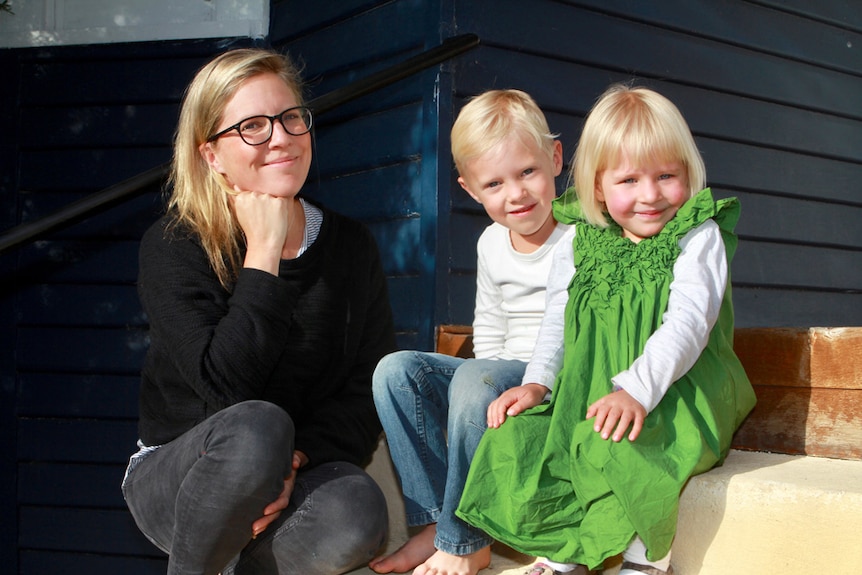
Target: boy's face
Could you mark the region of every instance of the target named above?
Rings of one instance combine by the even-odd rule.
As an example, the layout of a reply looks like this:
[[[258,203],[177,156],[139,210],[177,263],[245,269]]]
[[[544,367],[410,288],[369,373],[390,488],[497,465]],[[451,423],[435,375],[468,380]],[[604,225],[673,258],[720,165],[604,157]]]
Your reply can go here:
[[[518,251],[531,252],[543,244],[553,231],[555,223],[551,215],[552,201],[556,195],[554,179],[560,174],[562,167],[562,147],[559,141],[555,141],[551,157],[529,138],[521,138],[513,134],[484,154],[464,164],[458,182],[474,199],[482,205],[491,219],[509,229],[513,247]]]

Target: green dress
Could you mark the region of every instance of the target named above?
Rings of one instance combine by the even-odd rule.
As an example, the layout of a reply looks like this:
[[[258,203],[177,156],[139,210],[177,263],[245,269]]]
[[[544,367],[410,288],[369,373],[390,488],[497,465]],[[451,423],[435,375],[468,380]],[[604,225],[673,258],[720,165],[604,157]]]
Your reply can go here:
[[[756,401],[751,385],[733,349],[733,315],[729,280],[718,318],[705,348],[691,369],[671,386],[647,420],[636,442],[603,440],[593,429],[593,420],[585,420],[586,407],[612,391],[611,377],[629,368],[642,352],[648,338],[660,325],[667,306],[674,263],[681,252],[679,240],[710,218],[719,224],[729,263],[737,245],[733,230],[740,212],[736,198],[716,202],[707,188],[688,201],[658,235],[635,243],[623,237],[619,227],[599,228],[585,223],[571,189],[554,203],[555,218],[578,227],[573,241],[575,274],[570,284],[566,310],[564,362],[549,403],[537,406],[485,433],[475,454],[457,515],[519,551],[560,562],[584,564],[594,569],[624,550],[637,534],[645,542],[650,560],[668,554],[676,529],[679,495],[688,478],[723,462],[733,434]]]

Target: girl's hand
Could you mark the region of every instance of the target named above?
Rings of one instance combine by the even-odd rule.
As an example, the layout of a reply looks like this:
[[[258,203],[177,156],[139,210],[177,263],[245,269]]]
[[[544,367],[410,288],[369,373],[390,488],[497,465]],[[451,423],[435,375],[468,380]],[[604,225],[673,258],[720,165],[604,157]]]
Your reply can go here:
[[[630,424],[632,429],[628,436],[629,441],[634,441],[642,429],[647,412],[642,405],[624,390],[619,390],[605,396],[589,406],[586,415],[587,420],[595,416],[594,431],[601,433],[602,439],[609,439],[613,433],[612,439],[616,442],[621,441]]]
[[[291,495],[295,485],[295,481],[298,469],[304,465],[308,460],[304,453],[295,450],[292,461],[292,469],[291,473],[284,481],[284,488],[276,500],[269,504],[263,511],[263,516],[255,521],[252,526],[253,530],[252,538],[255,538],[267,528],[274,520],[278,518],[283,510],[288,506]]]
[[[548,388],[538,383],[531,383],[508,389],[489,405],[487,413],[487,426],[493,428],[499,428],[508,416],[515,416],[527,409],[540,404],[548,392]]]
[[[237,194],[231,197],[238,222],[245,235],[247,251],[243,266],[263,270],[277,276],[283,246],[286,241],[290,218],[289,210],[293,204],[293,199],[273,196],[257,192],[235,189]]]

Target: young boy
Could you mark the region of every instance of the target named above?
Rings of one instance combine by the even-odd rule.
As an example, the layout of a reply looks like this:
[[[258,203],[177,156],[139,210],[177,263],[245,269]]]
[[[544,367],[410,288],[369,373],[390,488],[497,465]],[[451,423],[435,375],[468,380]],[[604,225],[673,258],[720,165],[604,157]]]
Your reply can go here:
[[[544,115],[529,95],[515,90],[493,90],[476,97],[463,108],[453,126],[451,136],[452,151],[461,186],[483,207],[494,222],[485,229],[478,242],[477,288],[473,328],[474,359],[467,360],[439,354],[414,351],[398,351],[382,358],[373,376],[374,399],[404,493],[408,525],[425,527],[391,555],[372,560],[369,565],[377,573],[413,571],[414,575],[445,573],[452,575],[473,575],[490,564],[490,537],[455,516],[472,457],[486,426],[488,405],[507,389],[519,385],[533,349],[545,307],[545,287],[554,246],[569,228],[553,220],[551,204],[556,195],[555,178],[562,170],[562,146],[550,132]]]

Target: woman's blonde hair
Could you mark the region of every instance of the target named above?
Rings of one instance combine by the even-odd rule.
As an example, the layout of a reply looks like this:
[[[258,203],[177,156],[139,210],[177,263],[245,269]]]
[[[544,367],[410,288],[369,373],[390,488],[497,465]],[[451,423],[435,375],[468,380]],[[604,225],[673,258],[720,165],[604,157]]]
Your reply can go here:
[[[487,91],[469,101],[461,110],[453,125],[450,136],[452,154],[458,172],[463,175],[465,163],[478,157],[495,147],[512,134],[532,139],[541,150],[553,158],[555,134],[550,133],[546,118],[534,100],[526,93],[519,90],[509,89]]]
[[[224,287],[228,290],[240,267],[242,234],[236,220],[228,197],[233,191],[222,176],[211,169],[199,149],[216,130],[222,121],[226,105],[245,81],[262,74],[271,73],[280,77],[295,94],[298,104],[302,106],[302,87],[299,72],[287,56],[270,50],[247,48],[229,51],[219,55],[199,70],[185,92],[174,140],[174,152],[169,181],[173,188],[168,204],[168,211],[174,217],[173,222],[188,227],[199,239],[213,269]]]
[[[624,155],[637,166],[656,162],[681,161],[686,171],[691,197],[706,186],[705,166],[686,121],[675,105],[665,97],[647,88],[616,84],[607,89],[588,114],[572,163],[571,180],[576,189],[584,218],[594,225],[605,227],[609,224],[603,205],[598,200],[595,193],[603,171],[618,166]]]

